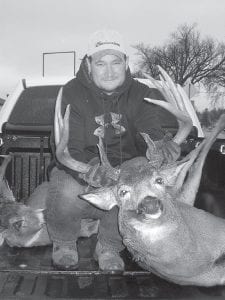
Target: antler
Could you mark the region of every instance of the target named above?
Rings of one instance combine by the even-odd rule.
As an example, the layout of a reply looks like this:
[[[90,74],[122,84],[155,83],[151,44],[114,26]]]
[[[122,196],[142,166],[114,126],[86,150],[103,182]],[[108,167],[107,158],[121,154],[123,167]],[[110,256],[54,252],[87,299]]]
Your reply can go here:
[[[163,83],[161,84],[147,74],[144,75],[151,80],[152,84],[159,90],[160,90],[166,100],[166,101],[157,100],[148,98],[143,98],[149,102],[160,106],[168,111],[173,114],[176,118],[179,126],[178,131],[174,137],[173,137],[169,134],[166,135],[163,140],[154,142],[146,133],[141,133],[147,144],[148,148],[146,155],[150,162],[154,167],[160,167],[163,161],[162,155],[158,149],[161,144],[163,148],[164,143],[172,139],[176,143],[179,145],[184,141],[190,132],[193,126],[192,121],[188,114],[184,105],[183,104],[182,95],[180,91],[166,72],[158,65],[161,74],[160,76]],[[180,157],[180,153],[176,152],[169,162],[174,161]]]
[[[69,123],[70,105],[67,106],[64,118],[62,118],[61,112],[61,108],[62,96],[63,88],[61,88],[58,94],[56,102],[55,111],[54,128],[55,134],[56,152],[56,156],[59,162],[65,166],[75,171],[82,173],[86,173],[90,170],[91,166],[88,164],[73,159],[69,153],[67,145],[68,144],[69,136]]]
[[[179,176],[179,180],[177,183],[176,187],[182,187],[182,191],[181,196],[183,202],[193,205],[195,201],[195,197],[197,193],[200,183],[203,168],[206,157],[212,145],[215,141],[218,135],[225,127],[225,114],[221,115],[214,128],[210,135],[196,148],[189,153],[181,162],[182,163],[188,161],[184,164],[184,168]],[[183,183],[186,177],[185,186]],[[189,171],[188,178],[187,176],[186,176]]]
[[[55,112],[55,118],[54,122],[55,132],[56,154],[58,161],[67,167],[78,172],[83,174],[80,177],[84,179],[90,186],[98,187],[113,181],[117,181],[119,174],[119,169],[115,168],[111,166],[105,153],[103,143],[100,137],[98,146],[101,165],[97,165],[93,166],[73,159],[69,153],[67,145],[69,138],[69,125],[70,105],[67,106],[63,119],[61,113],[62,91],[61,87],[56,101]]]
[[[158,66],[160,73],[161,73],[160,78],[164,84],[161,84],[157,81],[151,77],[149,75],[145,74],[148,79],[150,79],[153,84],[161,91],[167,102],[148,98],[145,98],[145,100],[151,103],[158,105],[162,107],[174,115],[177,119],[179,128],[177,134],[174,136],[173,141],[180,145],[186,138],[190,132],[193,126],[192,121],[188,114],[184,105],[183,104],[183,97],[180,91],[170,77],[162,67]]]
[[[110,163],[104,150],[103,142],[101,137],[99,137],[99,141],[98,146],[97,144],[99,150],[100,160],[106,171],[106,173],[107,177],[115,181],[117,181],[118,178],[120,173],[120,169],[118,168],[113,168]]]

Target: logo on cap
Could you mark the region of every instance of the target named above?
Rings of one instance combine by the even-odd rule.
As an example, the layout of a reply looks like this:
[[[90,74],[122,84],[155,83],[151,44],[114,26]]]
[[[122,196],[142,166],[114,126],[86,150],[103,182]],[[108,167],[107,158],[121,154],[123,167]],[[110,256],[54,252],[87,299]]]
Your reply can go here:
[[[95,46],[97,47],[108,44],[116,45],[116,46],[120,47],[120,44],[116,42],[97,42]]]

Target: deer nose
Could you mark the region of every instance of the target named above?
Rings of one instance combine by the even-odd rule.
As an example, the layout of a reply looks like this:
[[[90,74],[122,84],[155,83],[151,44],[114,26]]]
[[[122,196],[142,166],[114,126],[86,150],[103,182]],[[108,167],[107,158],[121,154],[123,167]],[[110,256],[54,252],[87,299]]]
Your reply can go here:
[[[144,215],[146,219],[147,218],[156,219],[160,217],[162,213],[163,209],[163,205],[161,201],[157,198],[156,197],[146,196],[139,204],[138,206],[137,213],[140,214]]]

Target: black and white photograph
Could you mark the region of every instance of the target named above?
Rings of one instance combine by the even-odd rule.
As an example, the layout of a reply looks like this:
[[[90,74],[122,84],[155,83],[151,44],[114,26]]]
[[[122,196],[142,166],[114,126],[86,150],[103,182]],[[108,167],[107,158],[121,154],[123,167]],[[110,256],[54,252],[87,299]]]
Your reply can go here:
[[[225,300],[225,0],[10,0],[0,0],[0,299],[38,300],[57,299],[101,300],[108,299],[170,299]]]

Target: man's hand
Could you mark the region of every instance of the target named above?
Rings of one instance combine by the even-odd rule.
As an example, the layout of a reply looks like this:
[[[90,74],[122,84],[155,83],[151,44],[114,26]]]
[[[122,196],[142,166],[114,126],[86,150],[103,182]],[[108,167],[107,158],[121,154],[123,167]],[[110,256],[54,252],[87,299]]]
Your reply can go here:
[[[112,184],[115,180],[113,180],[113,177],[111,173],[111,170],[99,163],[99,159],[98,158],[94,158],[88,163],[92,165],[89,171],[85,174],[79,174],[79,177],[86,181],[90,186],[95,187],[99,187],[108,186]]]
[[[171,135],[170,134],[166,134],[162,140],[158,141],[155,142],[155,145],[158,152],[159,150],[159,154],[162,158],[162,164],[169,164],[174,162],[179,158],[181,153],[181,149],[180,146],[171,139]]]
[[[179,158],[181,153],[181,149],[179,145],[172,140],[172,135],[168,132],[161,140],[152,142],[154,141],[150,140],[150,142],[148,137],[146,140],[146,136],[143,135],[148,145],[148,148],[146,154],[150,164],[154,167],[159,167],[163,165],[170,164],[174,162]]]

